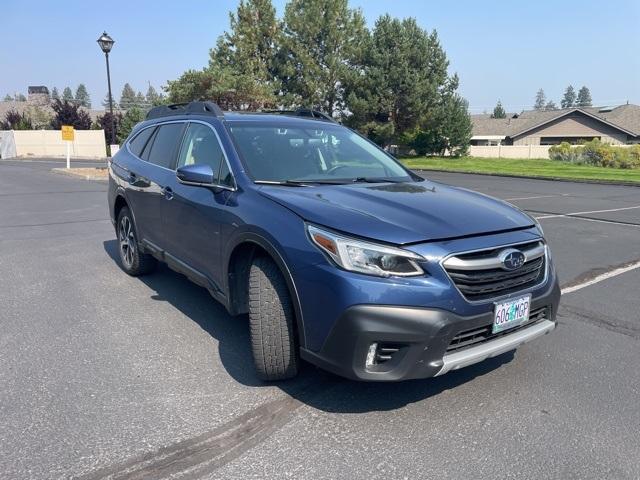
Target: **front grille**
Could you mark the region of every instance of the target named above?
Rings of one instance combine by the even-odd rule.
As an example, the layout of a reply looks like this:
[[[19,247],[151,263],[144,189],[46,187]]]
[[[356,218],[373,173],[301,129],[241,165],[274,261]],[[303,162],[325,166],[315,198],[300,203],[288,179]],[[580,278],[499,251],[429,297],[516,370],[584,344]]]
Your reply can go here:
[[[492,332],[492,324],[463,331],[454,336],[446,350],[446,353],[451,353],[489,341],[504,335],[512,333],[538,322],[543,319],[548,319],[549,307],[542,307],[530,312],[529,321],[526,323],[517,327],[494,334]]]
[[[546,269],[546,256],[544,252],[544,244],[539,241],[514,246],[514,248],[524,253],[531,252],[532,258],[528,258],[520,268],[510,271],[500,268],[498,259],[500,254],[505,248],[501,248],[465,254],[459,254],[443,263],[445,269],[451,279],[466,299],[473,301],[481,301],[498,297],[536,286],[544,280]]]

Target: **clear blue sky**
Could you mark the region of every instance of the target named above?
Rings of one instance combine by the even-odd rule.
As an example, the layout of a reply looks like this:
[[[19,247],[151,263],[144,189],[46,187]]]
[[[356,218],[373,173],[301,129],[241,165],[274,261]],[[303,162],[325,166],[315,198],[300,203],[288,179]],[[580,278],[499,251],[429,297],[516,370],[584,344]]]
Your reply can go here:
[[[472,112],[490,111],[500,98],[508,111],[518,111],[531,105],[536,91],[542,87],[549,98],[558,102],[565,87],[570,83],[577,87],[588,85],[595,104],[640,103],[640,2],[636,0],[581,1],[577,0],[495,1],[350,0],[351,6],[361,8],[370,25],[385,12],[397,17],[415,16],[423,28],[437,30],[450,60],[450,71],[460,74],[462,94],[468,99]],[[116,41],[111,60],[114,95],[117,99],[125,81],[145,93],[149,80],[156,88],[190,68],[200,68],[207,63],[209,49],[228,26],[228,11],[237,7],[237,0],[131,1],[90,2],[86,1],[3,0],[0,12],[0,94],[26,91],[27,85],[70,86],[74,89],[81,82],[87,84],[95,109],[106,95],[104,58],[95,41],[105,28]],[[274,0],[279,14],[283,12],[285,0]]]

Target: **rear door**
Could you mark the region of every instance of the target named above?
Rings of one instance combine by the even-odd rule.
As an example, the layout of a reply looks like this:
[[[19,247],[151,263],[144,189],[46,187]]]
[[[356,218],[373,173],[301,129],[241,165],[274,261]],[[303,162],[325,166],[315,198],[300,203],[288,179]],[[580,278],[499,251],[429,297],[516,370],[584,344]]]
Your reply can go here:
[[[167,237],[167,252],[192,268],[205,275],[219,287],[221,283],[221,264],[220,260],[221,242],[221,224],[225,222],[229,216],[227,204],[234,185],[227,161],[217,133],[209,123],[191,122],[187,128],[178,157],[176,168],[192,164],[207,164],[211,166],[216,177],[223,188],[219,189],[181,184],[174,175],[168,185],[172,190],[172,200],[163,204],[164,221]]]
[[[165,188],[175,174],[174,169],[176,156],[185,126],[184,122],[163,123],[156,127],[147,141],[136,162],[132,162],[129,172],[127,196],[131,204],[140,240],[148,242],[163,250],[167,242],[162,222],[162,207],[167,195]],[[131,142],[129,148],[135,148],[136,136]]]

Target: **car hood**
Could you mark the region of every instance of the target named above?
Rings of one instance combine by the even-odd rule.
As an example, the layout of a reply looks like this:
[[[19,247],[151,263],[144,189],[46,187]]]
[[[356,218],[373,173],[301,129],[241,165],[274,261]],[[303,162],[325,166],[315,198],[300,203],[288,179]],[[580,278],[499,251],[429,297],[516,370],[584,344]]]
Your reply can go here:
[[[428,181],[400,183],[332,185],[316,185],[305,187],[261,186],[259,190],[262,195],[288,208],[307,221],[358,236],[395,244],[404,244],[490,233],[533,226],[532,219],[516,208],[502,201],[472,191]]]

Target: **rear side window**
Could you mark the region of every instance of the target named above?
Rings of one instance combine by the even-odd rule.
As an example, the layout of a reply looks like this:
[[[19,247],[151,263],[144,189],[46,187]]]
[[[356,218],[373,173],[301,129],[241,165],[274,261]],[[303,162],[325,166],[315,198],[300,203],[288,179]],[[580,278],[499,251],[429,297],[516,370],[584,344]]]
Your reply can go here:
[[[148,161],[154,164],[168,169],[172,169],[177,149],[182,137],[182,133],[184,128],[184,123],[163,124],[159,127],[148,154]]]
[[[138,157],[142,157],[142,153],[146,144],[153,133],[155,129],[153,128],[146,128],[137,134],[129,143],[129,149],[134,155]]]

